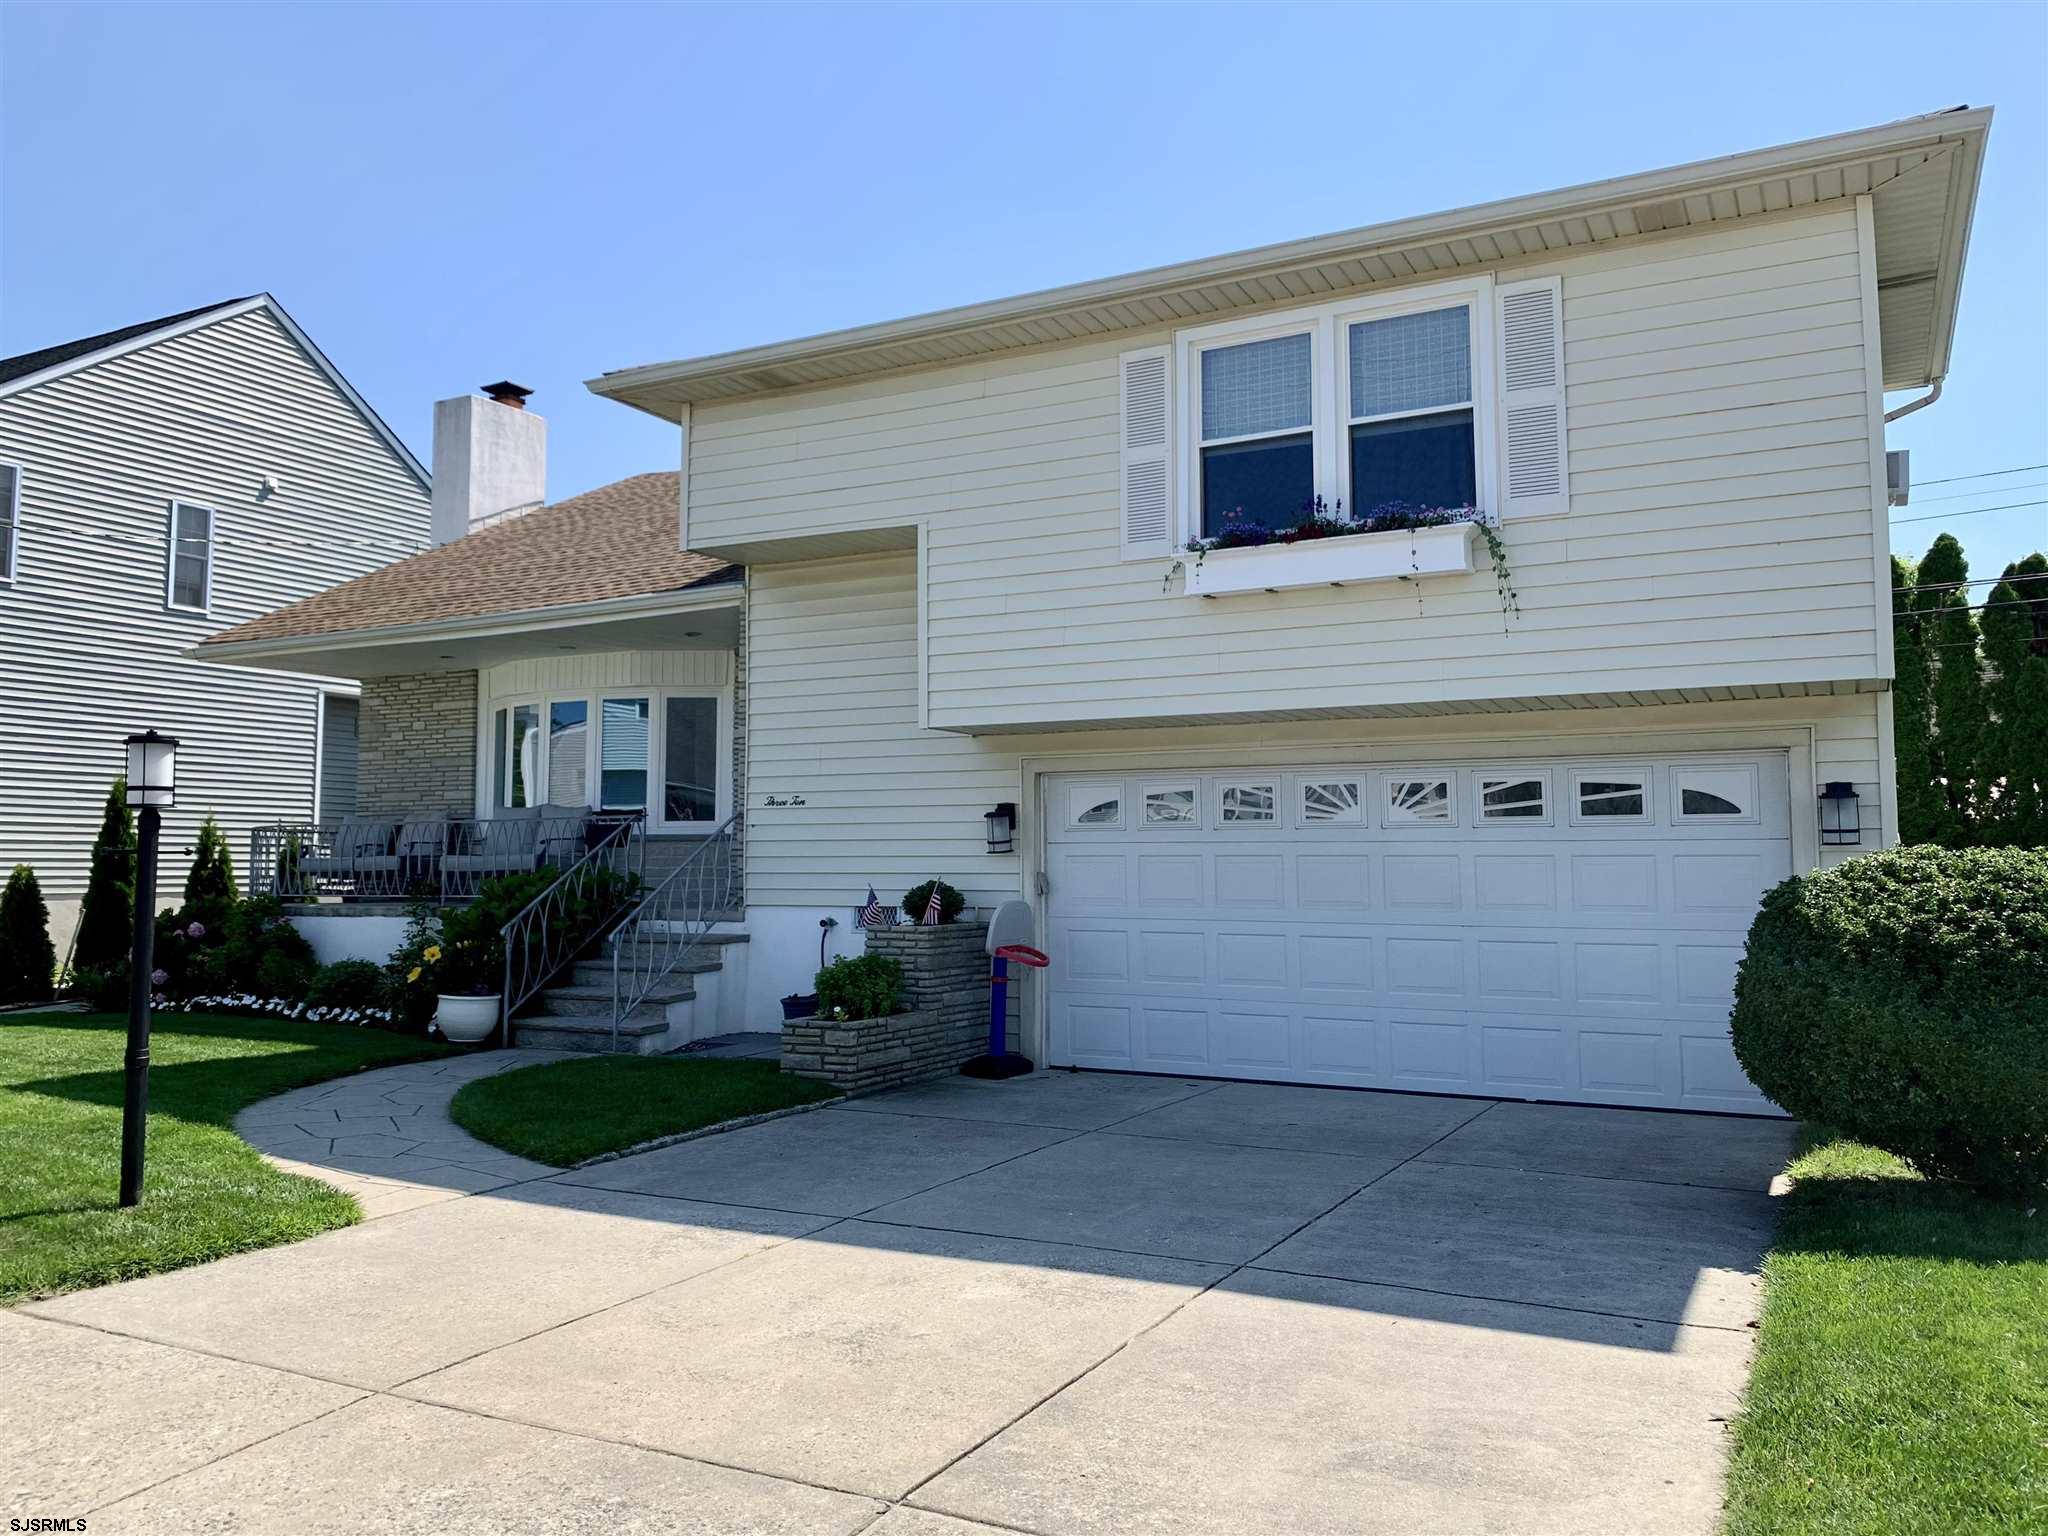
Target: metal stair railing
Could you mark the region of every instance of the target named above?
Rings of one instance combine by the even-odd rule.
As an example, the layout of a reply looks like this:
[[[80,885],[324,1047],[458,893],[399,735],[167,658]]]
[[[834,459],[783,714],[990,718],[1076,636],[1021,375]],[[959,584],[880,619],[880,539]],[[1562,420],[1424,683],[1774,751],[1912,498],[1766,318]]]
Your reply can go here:
[[[501,1044],[509,1045],[513,1014],[596,940],[602,939],[636,900],[645,857],[642,823],[637,817],[613,827],[510,920],[500,931],[505,956],[501,1006]]]
[[[717,922],[738,908],[743,896],[740,839],[743,812],[735,812],[639,903],[611,934],[613,985],[612,1025],[615,1050],[621,1020],[643,1001],[655,987],[704,945],[704,939]]]

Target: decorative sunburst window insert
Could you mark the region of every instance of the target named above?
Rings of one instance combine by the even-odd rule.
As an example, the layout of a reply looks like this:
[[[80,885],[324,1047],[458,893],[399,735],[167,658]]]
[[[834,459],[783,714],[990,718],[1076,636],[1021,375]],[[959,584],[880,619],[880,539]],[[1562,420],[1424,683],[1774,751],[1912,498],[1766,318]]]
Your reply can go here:
[[[1362,782],[1356,779],[1304,780],[1300,786],[1301,817],[1304,824],[1361,825],[1365,820]]]
[[[1389,826],[1427,825],[1446,826],[1455,824],[1455,804],[1452,781],[1448,776],[1430,775],[1401,776],[1396,774],[1385,781],[1385,805],[1386,821]]]

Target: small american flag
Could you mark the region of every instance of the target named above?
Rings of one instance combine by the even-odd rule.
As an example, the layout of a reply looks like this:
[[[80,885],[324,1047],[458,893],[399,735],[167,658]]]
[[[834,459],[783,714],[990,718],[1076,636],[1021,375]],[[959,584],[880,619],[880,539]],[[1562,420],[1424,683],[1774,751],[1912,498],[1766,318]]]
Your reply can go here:
[[[873,928],[885,926],[883,910],[876,891],[871,883],[866,901],[859,914],[858,923],[861,928]]]
[[[939,882],[935,879],[932,884],[931,895],[918,925],[922,926],[939,926],[941,921],[941,888]]]

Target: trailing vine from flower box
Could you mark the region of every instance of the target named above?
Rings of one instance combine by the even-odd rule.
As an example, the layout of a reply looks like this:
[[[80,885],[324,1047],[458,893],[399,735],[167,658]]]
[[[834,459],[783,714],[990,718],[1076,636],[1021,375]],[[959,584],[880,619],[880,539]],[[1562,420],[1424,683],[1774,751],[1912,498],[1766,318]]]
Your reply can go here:
[[[1319,495],[1303,503],[1297,521],[1276,527],[1244,520],[1240,509],[1229,517],[1218,535],[1193,538],[1171,560],[1162,578],[1162,592],[1169,592],[1174,575],[1198,571],[1211,550],[1287,545],[1362,534],[1421,530],[1465,524],[1473,525],[1487,546],[1499,596],[1504,632],[1521,611],[1504,543],[1492,521],[1477,507],[1423,508],[1401,503],[1386,503],[1363,517],[1347,517],[1340,499],[1332,506]],[[1417,580],[1418,613],[1422,612],[1419,554],[1411,541],[1411,562],[1416,574],[1401,580]],[[1186,556],[1193,555],[1191,568]]]

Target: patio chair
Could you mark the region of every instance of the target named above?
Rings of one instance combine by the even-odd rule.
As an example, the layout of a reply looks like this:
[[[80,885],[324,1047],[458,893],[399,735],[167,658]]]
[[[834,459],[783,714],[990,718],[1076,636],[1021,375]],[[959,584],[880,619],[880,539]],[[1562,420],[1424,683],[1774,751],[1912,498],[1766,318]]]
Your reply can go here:
[[[417,811],[409,814],[398,826],[394,840],[382,855],[361,857],[356,862],[358,892],[389,898],[405,897],[415,886],[434,882],[447,843],[449,820],[443,812]]]
[[[537,869],[541,858],[542,808],[534,806],[501,810],[491,819],[461,824],[455,849],[441,857],[441,871],[446,895],[473,897],[485,880]]]
[[[589,845],[593,812],[586,806],[546,804],[539,808],[539,832],[536,866],[543,863],[565,868],[580,859]]]
[[[334,885],[359,885],[366,862],[389,856],[398,825],[393,820],[367,817],[343,818],[336,824],[324,850],[302,853],[297,862],[297,869],[305,885],[315,891]]]

